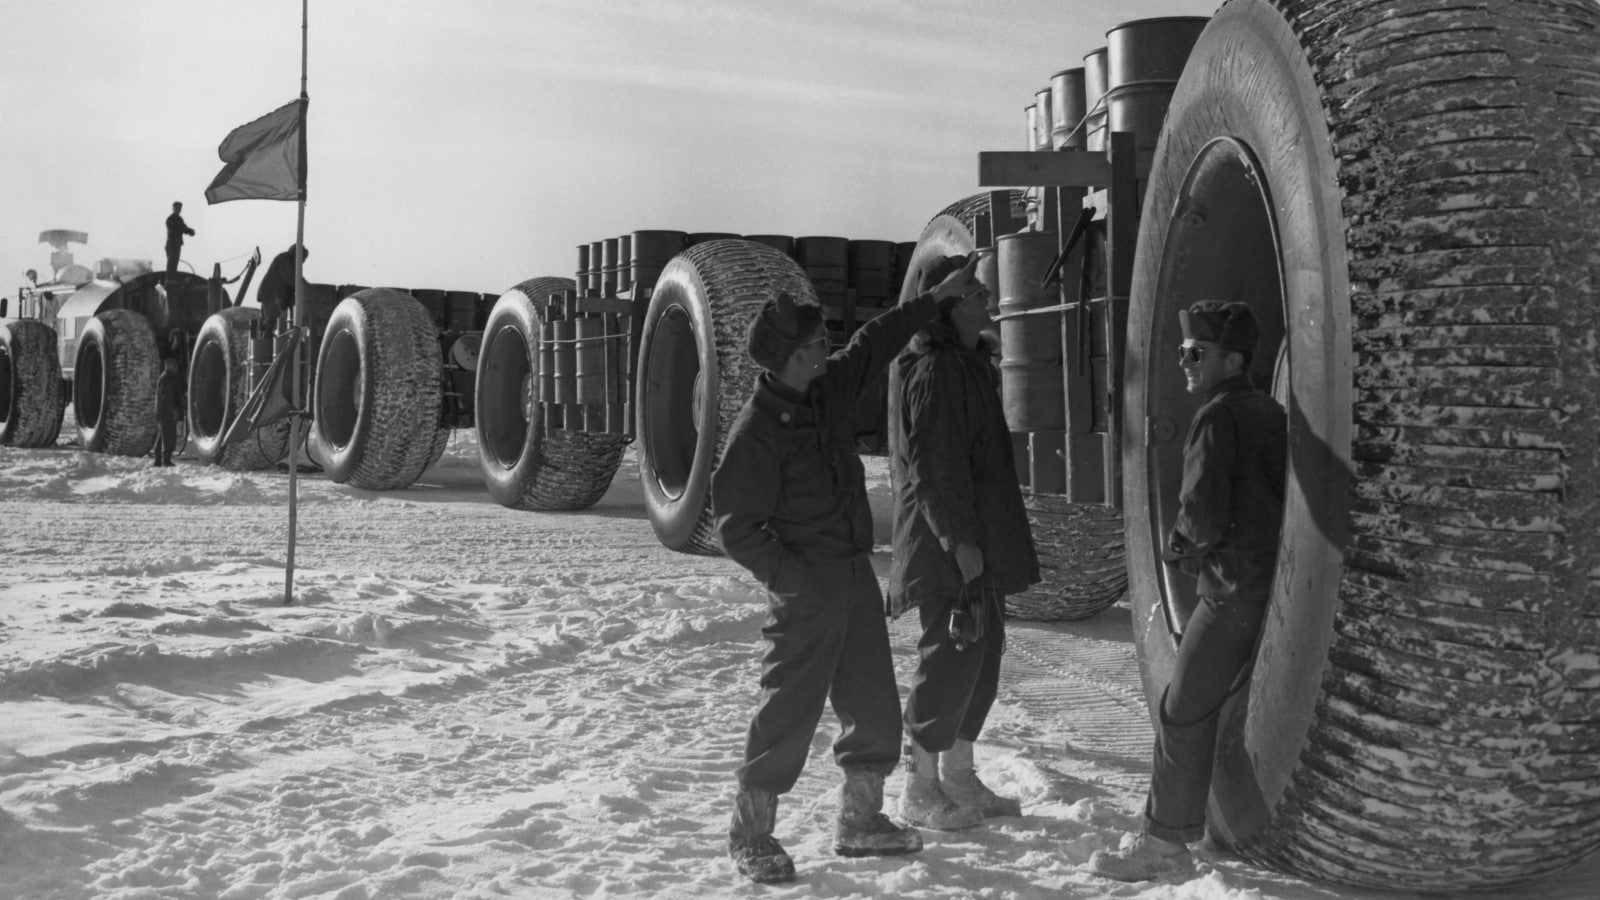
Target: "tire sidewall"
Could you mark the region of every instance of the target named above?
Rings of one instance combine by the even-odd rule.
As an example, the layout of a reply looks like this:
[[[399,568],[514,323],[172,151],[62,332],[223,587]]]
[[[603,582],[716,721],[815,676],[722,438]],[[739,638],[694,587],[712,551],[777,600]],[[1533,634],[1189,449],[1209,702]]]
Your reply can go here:
[[[247,400],[245,379],[248,360],[238,358],[233,346],[233,337],[236,330],[245,329],[260,316],[253,308],[231,307],[207,318],[197,335],[189,369],[188,402],[186,412],[189,434],[189,442],[193,444],[198,458],[204,464],[217,464],[221,459],[226,449],[221,440]],[[220,417],[221,429],[215,434],[203,434],[195,426],[197,405],[206,392],[197,389],[196,382],[208,374],[197,363],[212,344],[220,350],[223,362],[222,378],[224,383],[221,393],[223,405]]]
[[[639,465],[643,494],[654,530],[663,544],[670,548],[682,547],[691,539],[708,500],[712,470],[716,461],[720,376],[708,293],[696,267],[680,256],[669,262],[656,283],[641,332],[636,408]],[[701,410],[695,425],[697,432],[693,461],[682,493],[673,498],[660,484],[652,454],[648,416],[653,415],[644,389],[648,383],[647,365],[656,341],[664,339],[659,326],[665,315],[673,308],[682,308],[688,316],[700,368]]]
[[[374,400],[374,368],[367,336],[371,325],[364,307],[355,298],[347,298],[339,303],[330,317],[318,352],[314,392],[315,401],[313,426],[318,444],[325,453],[324,468],[330,480],[340,484],[350,480],[365,453],[371,429],[371,419]],[[359,363],[359,408],[356,413],[349,438],[342,447],[329,438],[325,429],[324,401],[333,391],[350,391],[351,385],[334,384],[328,361],[338,342],[346,337],[352,341]]]
[[[90,452],[102,452],[106,443],[107,395],[110,361],[106,345],[105,321],[98,315],[88,322],[80,335],[74,362],[74,379],[73,404],[81,448]],[[93,389],[98,397],[98,412],[93,425],[84,423],[82,413],[84,392]],[[91,384],[82,376],[86,369],[85,361],[93,356],[99,360],[99,377]]]
[[[1227,840],[1239,840],[1264,823],[1296,767],[1316,708],[1336,610],[1347,515],[1352,393],[1348,261],[1335,161],[1320,94],[1296,38],[1276,11],[1260,0],[1236,0],[1221,9],[1198,41],[1176,89],[1155,156],[1139,235],[1124,365],[1123,460],[1129,583],[1141,672],[1153,719],[1173,667],[1176,649],[1163,606],[1162,525],[1148,488],[1155,452],[1180,455],[1187,422],[1177,422],[1157,451],[1149,422],[1161,413],[1162,389],[1151,386],[1153,367],[1173,365],[1170,349],[1180,342],[1175,306],[1162,299],[1163,258],[1177,198],[1193,160],[1215,138],[1236,138],[1250,149],[1263,172],[1276,221],[1290,367],[1289,454],[1284,525],[1273,592],[1250,682],[1223,715],[1209,824]]]
[[[484,402],[485,396],[497,391],[511,391],[520,396],[522,386],[497,382],[498,373],[492,370],[488,361],[509,350],[501,348],[502,343],[520,341],[526,354],[530,373],[537,380],[540,376],[538,345],[541,321],[533,301],[521,291],[514,290],[501,296],[493,307],[485,324],[475,381],[476,432],[480,451],[480,466],[487,490],[500,505],[514,506],[522,500],[523,486],[540,463],[543,428],[537,412],[527,424],[527,435],[517,460],[507,467],[492,453],[489,434],[502,426],[497,414],[498,404]]]

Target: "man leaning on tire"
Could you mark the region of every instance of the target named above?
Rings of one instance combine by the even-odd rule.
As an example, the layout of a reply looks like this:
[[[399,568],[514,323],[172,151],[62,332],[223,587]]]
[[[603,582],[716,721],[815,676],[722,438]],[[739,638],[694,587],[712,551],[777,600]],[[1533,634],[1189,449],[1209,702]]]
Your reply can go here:
[[[833,754],[844,775],[833,847],[842,856],[895,855],[921,850],[917,829],[897,825],[881,813],[883,780],[899,762],[900,706],[879,585],[869,560],[874,538],[862,464],[854,451],[850,412],[862,392],[876,381],[912,335],[934,320],[940,300],[976,291],[971,265],[961,268],[929,292],[866,323],[841,352],[830,356],[820,306],[797,303],[784,293],[765,303],[747,333],[749,354],[765,371],[729,432],[725,450],[711,480],[717,530],[728,555],[751,572],[768,590],[759,704],[748,730],[729,836],[729,853],[741,874],[761,884],[793,880],[793,861],[773,835],[777,798],[792,789],[806,761],[825,702],[831,702],[842,727]]]
[[[1198,580],[1199,604],[1183,632],[1171,680],[1161,698],[1144,829],[1117,851],[1096,851],[1087,865],[1096,874],[1123,881],[1140,881],[1188,870],[1192,863],[1186,846],[1203,835],[1220,709],[1234,682],[1251,661],[1270,594],[1282,521],[1286,459],[1286,416],[1280,404],[1252,383],[1249,372],[1260,329],[1249,306],[1241,302],[1199,301],[1179,314],[1184,338],[1179,354],[1189,393],[1208,398],[1194,416],[1185,443],[1180,508],[1168,540],[1164,559]]]

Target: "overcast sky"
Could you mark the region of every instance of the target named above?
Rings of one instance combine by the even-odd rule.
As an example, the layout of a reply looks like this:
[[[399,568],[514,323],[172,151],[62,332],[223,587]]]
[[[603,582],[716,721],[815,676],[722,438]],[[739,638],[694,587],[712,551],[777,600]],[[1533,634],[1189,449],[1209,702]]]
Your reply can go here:
[[[320,281],[499,292],[529,276],[573,273],[576,244],[645,228],[909,240],[945,204],[977,191],[976,158],[981,149],[1022,149],[1026,106],[1054,72],[1077,65],[1113,25],[1132,19],[1213,13],[1216,0],[630,0],[312,0],[310,11],[308,277]],[[187,242],[183,260],[205,275],[220,260],[230,277],[255,245],[269,258],[293,240],[296,204],[265,200],[206,205],[202,192],[221,166],[215,149],[228,131],[297,97],[300,86],[300,0],[0,0],[7,39],[0,62],[0,273],[12,297],[26,268],[47,269],[49,247],[36,242],[42,229],[87,231],[89,244],[73,250],[82,264],[107,256],[162,259],[163,221],[175,199],[198,234]]]

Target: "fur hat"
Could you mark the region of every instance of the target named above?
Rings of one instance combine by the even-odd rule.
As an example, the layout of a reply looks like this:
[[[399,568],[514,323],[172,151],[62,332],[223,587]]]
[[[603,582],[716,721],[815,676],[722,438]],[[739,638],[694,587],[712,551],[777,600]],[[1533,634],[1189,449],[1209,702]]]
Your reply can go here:
[[[1180,311],[1179,316],[1184,338],[1217,343],[1226,350],[1239,352],[1249,356],[1254,354],[1260,333],[1259,325],[1251,308],[1243,302],[1233,301],[1202,300],[1192,304],[1187,311]]]
[[[797,303],[788,293],[780,293],[766,303],[751,322],[747,334],[747,347],[751,358],[765,369],[774,372],[781,370],[795,350],[812,338],[823,323],[821,308],[813,303]]]

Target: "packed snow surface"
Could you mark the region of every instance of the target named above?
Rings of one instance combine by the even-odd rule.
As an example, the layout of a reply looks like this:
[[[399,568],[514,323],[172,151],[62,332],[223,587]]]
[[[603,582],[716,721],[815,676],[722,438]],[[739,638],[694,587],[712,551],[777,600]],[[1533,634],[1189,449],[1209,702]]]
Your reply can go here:
[[[725,857],[732,774],[755,701],[765,595],[732,561],[676,554],[660,547],[646,519],[631,452],[603,502],[585,513],[533,514],[499,508],[482,489],[471,433],[458,432],[443,461],[410,490],[379,494],[338,486],[315,474],[300,477],[293,605],[285,605],[288,474],[230,473],[183,458],[171,469],[59,447],[0,454],[0,897],[126,898],[827,897],[980,897],[1321,898],[1378,896],[1266,872],[1204,845],[1191,879],[1123,886],[1087,875],[1078,866],[1138,823],[1149,762],[1150,731],[1125,606],[1080,624],[1011,623],[1002,694],[977,750],[981,772],[994,789],[1023,798],[1025,815],[957,833],[926,832],[923,853],[896,859],[845,859],[831,855],[836,721],[825,717],[800,784],[781,801],[777,833],[798,861],[795,884],[761,889],[742,882]],[[1600,867],[1592,862],[1529,893],[1586,898]],[[915,664],[911,618],[890,628],[902,687]],[[888,508],[883,460],[867,461],[880,534]]]

